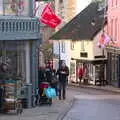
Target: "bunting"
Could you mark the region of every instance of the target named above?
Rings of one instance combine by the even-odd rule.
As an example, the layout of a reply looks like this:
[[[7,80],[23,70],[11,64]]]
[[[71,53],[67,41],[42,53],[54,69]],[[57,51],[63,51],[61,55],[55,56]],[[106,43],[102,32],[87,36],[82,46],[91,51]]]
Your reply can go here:
[[[106,44],[107,46],[108,42],[109,44],[110,38],[105,32],[103,32],[100,37],[100,39],[98,43],[98,45],[100,48],[104,48]]]

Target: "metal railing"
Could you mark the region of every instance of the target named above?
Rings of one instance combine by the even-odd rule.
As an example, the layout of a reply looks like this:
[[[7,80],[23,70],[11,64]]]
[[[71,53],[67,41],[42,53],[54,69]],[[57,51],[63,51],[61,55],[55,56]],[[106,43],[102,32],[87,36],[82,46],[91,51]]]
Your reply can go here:
[[[19,36],[23,36],[23,38],[24,40],[24,36],[27,36],[25,35],[29,36],[29,39],[31,35],[32,38],[36,38],[38,37],[39,39],[40,30],[40,26],[38,21],[37,18],[23,17],[11,17],[5,16],[1,17],[0,15],[0,33],[1,37],[0,39],[3,40],[4,40],[4,38],[8,39],[6,38],[10,36],[9,35],[15,36],[17,38]],[[35,35],[37,36],[34,36]]]

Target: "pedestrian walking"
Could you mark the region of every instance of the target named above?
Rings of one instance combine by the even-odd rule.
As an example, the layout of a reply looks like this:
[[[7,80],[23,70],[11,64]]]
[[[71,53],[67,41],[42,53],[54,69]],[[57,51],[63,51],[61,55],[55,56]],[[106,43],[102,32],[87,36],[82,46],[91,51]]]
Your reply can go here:
[[[81,82],[83,78],[84,74],[84,69],[85,68],[81,67],[80,66],[78,74],[79,80],[79,85],[81,85]]]
[[[83,68],[84,72],[83,77],[84,84],[87,85],[88,83],[89,75],[89,71],[87,65],[88,64],[84,64]]]
[[[69,69],[64,62],[63,62],[60,67],[57,71],[56,75],[60,76],[59,77],[58,80],[59,78],[59,100],[61,100],[61,90],[62,92],[62,96],[65,101],[66,97],[66,90],[67,78],[69,74]]]
[[[53,71],[51,66],[49,65],[51,64],[47,64],[46,66],[45,73],[46,77],[46,81],[51,85],[52,81],[52,75]]]
[[[38,80],[39,82],[38,81],[39,84],[44,81],[45,81],[46,76],[45,71],[45,66],[43,66],[39,68],[38,73]]]

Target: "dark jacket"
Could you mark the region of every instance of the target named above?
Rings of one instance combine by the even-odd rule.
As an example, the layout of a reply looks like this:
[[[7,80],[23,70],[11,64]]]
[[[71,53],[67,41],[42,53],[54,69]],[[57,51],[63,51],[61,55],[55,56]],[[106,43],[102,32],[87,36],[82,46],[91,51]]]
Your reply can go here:
[[[40,70],[39,68],[38,75],[39,84],[44,81],[45,81],[46,77],[45,74],[45,70],[41,68]]]
[[[45,74],[46,72],[46,78],[47,82],[51,83],[52,81],[52,72],[53,72],[51,68],[50,67],[46,67]]]
[[[69,68],[66,66],[67,67],[58,69],[56,75],[59,75],[59,82],[67,82],[67,78],[69,74]]]

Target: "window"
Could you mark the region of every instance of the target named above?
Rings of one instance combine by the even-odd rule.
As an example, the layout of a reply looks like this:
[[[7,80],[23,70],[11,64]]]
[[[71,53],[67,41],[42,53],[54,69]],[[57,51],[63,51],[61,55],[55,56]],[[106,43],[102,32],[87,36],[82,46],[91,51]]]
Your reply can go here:
[[[113,18],[111,21],[111,32],[110,33],[112,37],[113,35]]]
[[[9,75],[10,74],[11,75],[15,74],[16,75],[20,75],[24,77],[25,77],[25,48],[24,50],[25,46],[25,43],[22,41],[0,41],[0,62],[7,63],[8,67],[10,71]]]
[[[61,42],[62,52],[65,53],[65,42],[63,41]]]
[[[63,2],[63,0],[59,0],[59,3],[62,4]]]
[[[72,41],[71,44],[71,50],[74,50],[75,48],[75,42]]]
[[[116,2],[115,4],[117,7],[118,3],[118,0],[114,1]]]
[[[115,19],[115,39],[117,42],[118,38],[118,28],[117,19]]]
[[[85,51],[84,42],[85,41],[81,41],[81,51]]]
[[[111,0],[111,7],[113,7],[113,0]]]
[[[0,15],[23,15],[21,14],[25,12],[23,11],[28,9],[29,8],[26,9],[25,6],[28,6],[29,3],[28,0],[0,0]]]
[[[87,58],[88,57],[88,53],[86,52],[83,53],[82,51],[80,54],[80,57],[84,57]]]

